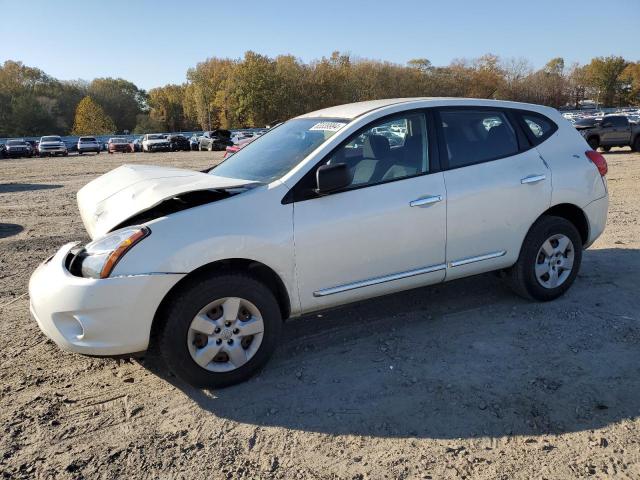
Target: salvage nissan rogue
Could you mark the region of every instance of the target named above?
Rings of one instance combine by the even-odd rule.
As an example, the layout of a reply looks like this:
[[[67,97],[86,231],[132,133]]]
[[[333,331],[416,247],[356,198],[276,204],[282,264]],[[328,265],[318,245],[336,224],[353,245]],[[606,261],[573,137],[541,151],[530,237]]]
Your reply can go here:
[[[77,194],[80,214],[92,241],[85,245],[68,243],[35,270],[30,282],[31,313],[44,333],[65,350],[92,355],[118,355],[154,349],[178,377],[200,387],[219,387],[245,380],[263,366],[279,341],[284,319],[373,297],[491,271],[502,271],[518,295],[544,302],[561,296],[573,283],[581,265],[582,253],[604,230],[608,208],[607,163],[555,109],[534,105],[490,100],[421,98],[369,101],[324,109],[294,118],[272,129],[206,173],[141,165],[123,165],[85,185]]]

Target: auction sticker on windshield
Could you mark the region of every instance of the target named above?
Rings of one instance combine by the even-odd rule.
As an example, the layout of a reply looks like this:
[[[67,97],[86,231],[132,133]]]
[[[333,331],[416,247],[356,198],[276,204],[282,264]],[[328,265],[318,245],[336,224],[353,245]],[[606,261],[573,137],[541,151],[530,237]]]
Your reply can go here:
[[[312,131],[330,131],[335,132],[342,128],[347,123],[339,122],[331,122],[323,121],[325,122],[320,122],[312,126],[309,130]]]

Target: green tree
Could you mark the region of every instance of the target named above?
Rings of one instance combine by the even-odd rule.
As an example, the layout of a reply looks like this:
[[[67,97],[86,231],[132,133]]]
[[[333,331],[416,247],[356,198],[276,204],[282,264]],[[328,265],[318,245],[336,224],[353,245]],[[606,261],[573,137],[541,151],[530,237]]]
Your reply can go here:
[[[179,131],[187,128],[191,124],[185,117],[184,109],[185,85],[170,85],[151,89],[148,94],[148,102],[150,109],[150,117],[160,125],[162,125],[164,130],[171,131]]]
[[[102,107],[91,98],[87,96],[80,101],[76,110],[75,119],[73,127],[72,134],[77,135],[105,135],[114,133],[115,129],[115,125],[113,121],[105,112]]]
[[[613,106],[622,102],[623,94],[623,82],[621,79],[621,75],[627,66],[627,62],[623,57],[615,56],[607,57],[596,57],[585,67],[586,79],[600,103],[606,106]]]
[[[110,78],[99,78],[94,80],[88,85],[87,94],[99,104],[100,104],[108,116],[111,117],[116,127],[117,131],[131,131],[135,127],[137,115],[142,112],[146,104],[146,93],[131,82],[125,80],[120,78],[116,79]]]
[[[164,126],[153,119],[152,119],[148,113],[142,113],[137,116],[137,122],[135,127],[132,133],[141,134],[159,132],[161,132],[165,130]]]

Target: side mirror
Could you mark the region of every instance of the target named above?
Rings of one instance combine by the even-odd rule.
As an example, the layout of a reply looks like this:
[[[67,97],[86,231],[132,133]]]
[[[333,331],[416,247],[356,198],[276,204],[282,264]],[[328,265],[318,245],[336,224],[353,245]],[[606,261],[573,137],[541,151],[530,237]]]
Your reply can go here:
[[[349,185],[352,181],[350,172],[346,164],[342,163],[337,164],[323,165],[316,172],[316,178],[317,186],[316,193],[321,195],[333,192]]]

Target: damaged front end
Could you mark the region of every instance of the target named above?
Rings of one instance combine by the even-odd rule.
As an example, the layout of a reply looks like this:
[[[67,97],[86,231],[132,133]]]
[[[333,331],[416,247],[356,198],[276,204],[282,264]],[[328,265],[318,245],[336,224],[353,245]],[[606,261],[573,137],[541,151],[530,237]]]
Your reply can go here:
[[[123,165],[89,183],[78,192],[78,205],[84,225],[91,238],[95,240],[116,229],[144,223],[157,218],[209,203],[220,201],[260,185],[260,183],[246,180],[221,177],[190,170],[142,165]]]

